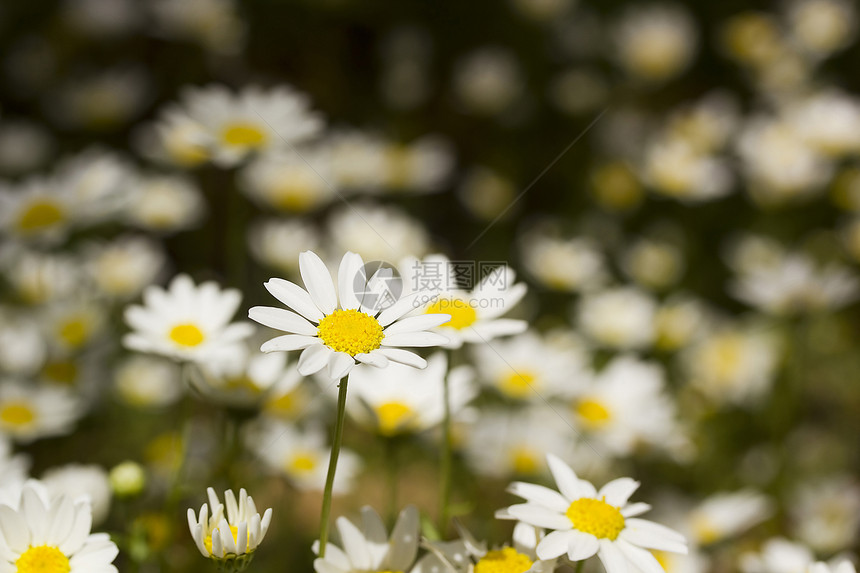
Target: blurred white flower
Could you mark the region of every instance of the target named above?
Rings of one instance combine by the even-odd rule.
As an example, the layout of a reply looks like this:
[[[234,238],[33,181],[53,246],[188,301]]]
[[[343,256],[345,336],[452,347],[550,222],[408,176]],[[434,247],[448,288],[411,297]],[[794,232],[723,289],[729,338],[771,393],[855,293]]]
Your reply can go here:
[[[648,294],[634,287],[617,287],[585,294],[579,303],[576,317],[578,325],[586,335],[600,345],[619,350],[640,349],[650,346],[654,339],[654,316],[657,309],[655,300]]]
[[[444,384],[447,377],[449,389],[449,407],[452,416],[457,417],[478,392],[473,380],[474,376],[471,367],[464,365],[448,370],[448,359],[445,353],[437,351],[427,359],[427,367],[421,370],[394,363],[381,370],[365,365],[359,365],[349,373],[349,389],[354,399],[347,402],[347,410],[351,416],[365,426],[385,436],[423,432],[442,423],[445,413],[445,399]]]
[[[250,198],[267,207],[289,213],[304,213],[318,209],[334,201],[339,193],[333,188],[330,159],[324,148],[303,147],[299,150],[289,149],[267,153],[249,163],[241,172],[240,180],[241,188]]]
[[[335,252],[353,251],[367,260],[397,261],[407,256],[421,257],[428,252],[430,239],[422,222],[396,206],[359,203],[340,207],[330,215],[327,221],[327,235],[331,250]]]
[[[708,310],[700,300],[684,295],[671,297],[662,303],[655,315],[655,329],[656,333],[655,346],[658,350],[669,351],[674,351],[684,347],[691,343],[704,333],[710,321]]]
[[[52,180],[32,178],[13,185],[0,185],[0,231],[9,239],[17,239],[23,241],[53,244],[61,242],[67,235],[70,229],[80,222],[80,214],[75,197],[70,189]]]
[[[73,500],[87,499],[90,504],[93,524],[98,526],[106,519],[110,508],[111,492],[107,471],[99,465],[68,464],[67,465],[51,468],[42,475],[41,481],[52,496],[67,496]]]
[[[232,55],[241,51],[245,43],[247,25],[238,13],[236,0],[156,0],[148,4],[155,22],[153,34],[174,40],[181,40],[193,42],[216,54]]]
[[[314,251],[320,250],[321,239],[315,227],[304,219],[296,218],[294,219],[266,219],[250,225],[248,240],[252,255],[262,264],[289,275],[295,275],[298,271],[298,262],[300,253],[307,250]]]
[[[789,3],[787,14],[790,33],[803,49],[815,58],[825,58],[851,44],[856,37],[858,16],[855,4],[846,0],[796,0]]]
[[[714,200],[726,195],[732,190],[733,176],[726,161],[716,156],[699,151],[684,139],[677,137],[664,138],[650,142],[646,149],[642,167],[642,174],[644,181],[660,194],[684,201],[695,202]]]
[[[27,385],[12,381],[4,380],[0,387],[0,430],[18,443],[28,443],[40,438],[68,434],[73,430],[73,426],[83,413],[79,399],[68,388]]]
[[[743,573],[809,573],[814,559],[813,553],[806,547],[782,538],[772,538],[765,542],[758,553],[747,552],[741,555],[739,563],[740,569]]]
[[[331,170],[334,178],[333,185],[338,189],[342,188],[351,191],[358,190],[362,191],[377,190],[382,186],[386,171],[385,156],[386,141],[378,135],[357,130],[341,131],[330,133],[325,140],[331,159]]]
[[[442,136],[424,136],[409,143],[390,143],[384,151],[384,176],[383,183],[389,190],[412,193],[427,193],[439,191],[447,181],[453,169],[454,159],[450,144]]]
[[[689,512],[688,520],[691,537],[700,545],[710,545],[737,535],[766,520],[774,513],[774,504],[767,496],[752,490],[742,490],[735,492],[727,492],[712,495],[703,500]]]
[[[698,33],[691,17],[686,8],[676,5],[651,4],[637,6],[624,13],[616,24],[613,37],[616,45],[616,56],[621,66],[631,75],[649,81],[664,81],[677,75],[687,67],[692,60],[697,48]]]
[[[271,472],[284,476],[293,486],[302,491],[310,491],[323,492],[326,480],[331,450],[327,443],[326,435],[322,429],[316,426],[301,431],[294,425],[270,419],[262,420],[247,429],[246,440],[247,447],[253,451]],[[340,449],[333,488],[334,494],[345,494],[351,490],[361,465],[361,457],[347,449]]]
[[[238,342],[252,334],[253,325],[243,322],[230,322],[241,301],[241,292],[235,289],[221,289],[215,282],[209,281],[196,286],[188,275],[180,274],[173,279],[167,289],[152,285],[143,292],[144,306],[132,305],[126,308],[124,316],[132,331],[123,337],[123,345],[132,350],[163,355],[180,360],[205,364],[231,350]]]
[[[26,314],[15,312],[10,308],[0,307],[0,371],[14,375],[24,376],[32,374],[42,366],[46,356],[46,342],[43,338],[38,321]]]
[[[637,240],[627,249],[622,258],[621,265],[625,273],[643,287],[659,291],[667,289],[679,281],[685,269],[685,262],[681,250],[677,245],[664,241],[646,238]]]
[[[0,434],[0,492],[10,488],[16,489],[27,480],[30,463],[30,458],[24,454],[15,454],[13,450],[13,445],[11,439],[4,434]],[[3,495],[0,493],[0,504],[6,501]]]
[[[148,408],[157,408],[167,406],[176,402],[183,395],[183,386],[180,367],[172,361],[149,355],[133,355],[123,359],[114,371],[113,377],[116,393],[123,401],[132,406]]]
[[[79,129],[99,132],[116,130],[134,119],[141,113],[153,94],[152,79],[145,68],[127,66],[77,74],[50,94],[45,103],[46,113],[64,126]]]
[[[577,0],[510,0],[512,5],[518,12],[527,17],[540,22],[551,22],[558,18],[562,17],[576,5]]]
[[[82,152],[67,158],[58,165],[56,176],[57,184],[67,189],[72,196],[79,210],[79,218],[89,224],[94,224],[107,221],[113,221],[127,205],[130,197],[129,189],[132,185],[136,173],[129,161],[113,152],[97,148],[88,148]]]
[[[837,158],[846,155],[857,155],[860,151],[860,100],[843,92],[834,90],[825,90],[814,94],[788,107],[786,111],[787,120],[806,142],[820,152],[828,156]]]
[[[553,289],[572,292],[593,290],[607,281],[609,275],[604,256],[595,242],[587,238],[566,238],[554,236],[550,233],[538,228],[524,234],[520,241],[520,248],[522,263],[527,272],[545,286]]]
[[[101,38],[114,38],[123,34],[130,33],[142,23],[143,15],[140,5],[133,0],[63,0],[61,8],[61,13],[63,21],[74,30],[86,36]]]
[[[472,215],[489,221],[506,215],[515,195],[514,183],[504,175],[492,169],[481,166],[474,166],[467,171],[457,191],[460,200]]]
[[[791,529],[796,537],[816,551],[829,554],[850,546],[856,538],[860,525],[860,484],[851,477],[843,475],[835,475],[817,482],[808,482],[799,487],[792,497],[793,501],[790,511],[792,522]]]
[[[160,244],[148,238],[134,235],[123,235],[110,242],[88,244],[84,251],[84,265],[89,275],[100,292],[113,299],[127,299],[138,295],[146,287],[154,282],[166,263],[166,256]]]
[[[24,120],[0,121],[0,173],[16,175],[30,171],[44,164],[54,149],[55,142],[51,135],[39,125]]]
[[[129,192],[130,196],[125,216],[133,226],[159,233],[171,233],[191,227],[205,215],[206,205],[199,189],[191,179],[178,175],[146,175],[139,178],[133,183]]]
[[[25,303],[36,305],[64,299],[80,291],[82,279],[79,264],[74,258],[64,254],[46,254],[28,250],[8,249],[0,255],[6,273],[5,278],[12,285],[14,293]]]
[[[78,352],[93,342],[105,329],[107,321],[107,310],[104,305],[87,298],[63,300],[46,308],[42,320],[45,338],[50,344],[64,355],[71,353]]]
[[[466,55],[457,63],[452,80],[457,100],[467,111],[483,115],[497,115],[511,108],[524,93],[524,82],[519,64],[514,55],[502,48],[494,47],[486,47]]]

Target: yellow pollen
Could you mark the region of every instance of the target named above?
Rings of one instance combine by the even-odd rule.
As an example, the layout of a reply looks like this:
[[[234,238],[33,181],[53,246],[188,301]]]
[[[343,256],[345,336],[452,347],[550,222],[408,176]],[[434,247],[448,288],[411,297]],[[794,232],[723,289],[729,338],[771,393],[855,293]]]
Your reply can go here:
[[[15,563],[17,573],[69,573],[71,570],[69,559],[56,547],[44,545],[29,548],[19,557]]]
[[[510,547],[504,547],[504,548],[487,552],[474,566],[474,573],[524,573],[532,568],[533,562],[529,557],[521,553]]]
[[[212,551],[212,536],[208,535],[204,540],[204,545],[207,550],[211,555]],[[229,525],[232,535],[234,542],[238,543],[238,527],[233,525]],[[247,532],[248,538],[248,542],[246,546],[250,546],[250,536],[251,532],[249,527]]]
[[[513,372],[503,378],[500,385],[500,389],[506,394],[515,398],[523,398],[527,397],[532,393],[537,376],[527,372]]]
[[[36,417],[35,413],[31,406],[24,402],[17,402],[13,401],[1,406],[0,407],[0,421],[7,425],[14,426],[24,426],[34,421]]]
[[[52,382],[68,385],[73,385],[77,378],[78,370],[76,363],[70,360],[57,360],[59,361],[48,362],[42,369],[42,376]]]
[[[593,399],[586,399],[579,402],[576,407],[576,412],[583,424],[590,429],[595,429],[600,427],[607,423],[611,417],[609,410],[602,404],[598,401]]]
[[[539,462],[538,458],[533,451],[523,447],[518,447],[511,452],[511,461],[514,471],[519,474],[532,474],[536,473],[539,467]]]
[[[193,347],[197,346],[203,342],[204,336],[200,329],[196,326],[192,324],[181,324],[172,328],[169,334],[169,338],[174,342],[180,346]]]
[[[318,328],[318,336],[325,345],[338,352],[344,352],[352,356],[363,353],[368,353],[380,347],[384,335],[382,327],[375,318],[367,314],[353,309],[343,310],[339,309],[324,317],[320,322]]]
[[[58,331],[60,338],[69,346],[75,348],[81,346],[89,338],[90,330],[86,319],[82,318],[72,318],[60,324]]]
[[[314,470],[318,466],[316,456],[309,452],[298,452],[292,456],[288,464],[288,470],[297,473],[306,473]]]
[[[222,139],[225,144],[232,146],[236,146],[256,148],[260,147],[265,144],[267,138],[265,133],[256,125],[249,123],[237,123],[226,125],[222,132]]]
[[[462,329],[470,326],[477,320],[477,314],[474,308],[464,301],[457,299],[439,299],[428,308],[426,314],[447,314],[451,315],[451,319],[442,325],[457,329]]]
[[[27,232],[38,231],[47,228],[60,222],[64,219],[64,213],[60,206],[53,202],[46,200],[40,200],[32,203],[27,210],[23,212],[18,220],[18,228],[22,231]]]
[[[618,508],[609,504],[602,500],[587,498],[581,498],[571,503],[565,514],[577,530],[593,535],[600,539],[606,538],[612,540],[616,539],[625,526],[625,520]]]
[[[412,408],[404,403],[394,401],[381,404],[375,408],[378,421],[380,433],[390,436],[402,431],[414,415]]]

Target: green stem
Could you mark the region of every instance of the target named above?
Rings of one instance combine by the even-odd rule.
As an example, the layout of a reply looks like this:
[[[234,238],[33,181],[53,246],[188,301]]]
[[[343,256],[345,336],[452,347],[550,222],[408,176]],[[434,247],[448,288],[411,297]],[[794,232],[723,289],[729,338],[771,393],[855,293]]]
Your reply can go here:
[[[329,528],[329,519],[331,508],[333,486],[338,458],[341,446],[344,422],[347,391],[347,383],[348,379],[345,377],[339,382],[339,389],[337,407],[337,416],[333,440],[322,505],[319,553],[320,558],[325,557],[325,552]]]
[[[398,437],[396,436],[385,437],[385,463],[387,472],[388,490],[388,516],[390,524],[394,524],[396,520],[398,512],[399,459]]]
[[[444,538],[450,517],[450,507],[452,468],[451,412],[448,377],[446,376],[443,381],[444,393],[444,410],[442,448],[440,467],[441,475],[441,481],[439,521],[439,533]]]
[[[585,560],[582,560],[577,562],[577,567],[576,565],[575,573],[581,573],[585,563]]]

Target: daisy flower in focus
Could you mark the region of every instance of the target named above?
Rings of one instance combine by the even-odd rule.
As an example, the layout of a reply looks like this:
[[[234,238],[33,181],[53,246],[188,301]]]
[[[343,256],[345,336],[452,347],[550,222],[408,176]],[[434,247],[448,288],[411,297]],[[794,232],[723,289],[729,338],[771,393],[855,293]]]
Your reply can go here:
[[[117,569],[112,563],[118,552],[118,548],[106,533],[90,533],[92,518],[88,499],[75,501],[65,495],[51,496],[41,483],[31,479],[23,486],[19,503],[13,505],[0,505],[0,570],[24,573],[51,572],[84,573],[116,573]]]
[[[134,305],[127,308],[125,312],[126,323],[134,330],[123,338],[123,343],[129,349],[168,356],[175,359],[202,362],[218,356],[241,340],[252,334],[253,326],[246,323],[229,323],[241,301],[241,293],[235,289],[220,289],[215,282],[206,282],[196,286],[190,277],[183,274],[174,278],[167,289],[155,286],[148,287],[143,294],[144,306]]]
[[[280,86],[267,90],[252,86],[245,88],[237,94],[222,86],[213,85],[203,88],[191,89],[184,94],[182,104],[185,113],[190,120],[200,125],[206,133],[205,146],[209,151],[213,162],[222,167],[234,166],[253,153],[283,148],[316,135],[324,124],[319,114],[310,111],[309,98],[286,86]]]
[[[221,503],[214,489],[207,487],[208,503],[204,503],[197,516],[190,507],[186,513],[191,534],[198,549],[204,557],[220,560],[231,560],[242,569],[249,563],[254,552],[265,536],[272,518],[272,508],[267,509],[261,517],[251,496],[247,495],[245,489],[239,489],[238,501],[232,490],[225,491],[225,504]]]
[[[413,289],[428,288],[436,291],[423,296],[423,313],[445,313],[451,316],[435,330],[449,338],[445,348],[459,348],[464,343],[485,343],[494,338],[522,333],[529,324],[523,320],[500,318],[521,300],[528,289],[524,283],[515,283],[515,272],[507,266],[498,266],[491,269],[471,291],[459,289],[456,277],[458,263],[452,262],[443,257],[431,256],[421,261],[407,260],[400,265],[404,273],[404,287]],[[474,266],[465,267],[475,272]]]
[[[4,381],[0,386],[0,432],[4,433],[17,442],[26,443],[43,437],[63,435],[71,431],[73,425],[83,413],[79,399],[66,388],[58,387],[43,387]]]
[[[391,364],[381,371],[366,365],[359,365],[350,372],[350,389],[359,400],[347,402],[347,409],[354,418],[385,436],[422,431],[441,424],[445,414],[444,381],[447,376],[449,385],[449,405],[452,416],[457,416],[478,393],[472,381],[473,376],[471,368],[464,365],[448,371],[448,360],[445,353],[437,352],[427,359],[427,369],[420,370],[399,364]]]
[[[649,572],[662,572],[662,568],[650,550],[658,550],[684,554],[688,551],[686,541],[680,533],[659,524],[635,517],[651,509],[648,504],[627,502],[640,483],[626,477],[613,480],[598,491],[590,482],[578,478],[573,470],[557,457],[549,454],[547,460],[559,492],[540,485],[519,482],[512,483],[508,491],[528,501],[497,512],[497,518],[518,520],[531,525],[552,530],[537,545],[536,554],[539,559],[553,559],[565,554],[573,561],[581,561],[597,555],[608,573],[625,573],[631,569]]]
[[[455,573],[521,573],[526,571],[534,573],[549,573],[554,570],[556,559],[540,560],[536,554],[536,547],[544,535],[543,530],[524,523],[518,523],[514,528],[511,544],[488,550],[485,543],[479,542],[463,527],[457,524],[460,539],[449,542],[427,542],[426,547],[430,552],[417,564],[421,571],[451,571]]]
[[[299,257],[300,271],[306,290],[291,282],[275,277],[264,284],[269,292],[293,311],[270,307],[252,307],[249,312],[250,318],[266,326],[290,333],[270,340],[262,345],[262,352],[303,350],[298,362],[298,371],[307,376],[325,369],[330,380],[346,376],[357,362],[384,368],[392,361],[420,368],[427,366],[424,359],[399,347],[424,347],[440,345],[448,341],[443,335],[426,331],[450,319],[449,314],[432,314],[403,318],[414,309],[416,299],[423,293],[415,293],[403,297],[383,310],[363,303],[368,277],[364,276],[364,262],[358,254],[348,252],[343,256],[337,275],[337,288],[325,264],[315,253],[306,250]]]
[[[413,506],[408,506],[401,511],[389,537],[382,519],[372,507],[366,506],[361,509],[361,523],[357,524],[344,517],[338,517],[336,523],[342,543],[343,549],[332,543],[326,544],[325,556],[315,559],[314,568],[317,573],[360,573],[371,571],[409,572],[413,567],[418,550],[419,534],[419,511]],[[318,553],[319,546],[318,540],[313,546],[314,553]]]

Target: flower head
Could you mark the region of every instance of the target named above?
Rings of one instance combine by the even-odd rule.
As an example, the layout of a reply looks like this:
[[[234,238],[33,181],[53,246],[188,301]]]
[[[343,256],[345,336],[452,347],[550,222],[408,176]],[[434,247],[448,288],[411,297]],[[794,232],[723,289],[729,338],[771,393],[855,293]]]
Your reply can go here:
[[[272,508],[267,509],[261,519],[252,498],[241,488],[237,499],[232,490],[225,491],[225,505],[220,502],[214,489],[210,487],[207,491],[209,503],[204,503],[197,517],[190,507],[187,514],[190,531],[197,547],[204,557],[220,560],[233,560],[247,564],[251,555],[265,536],[272,518]]]

